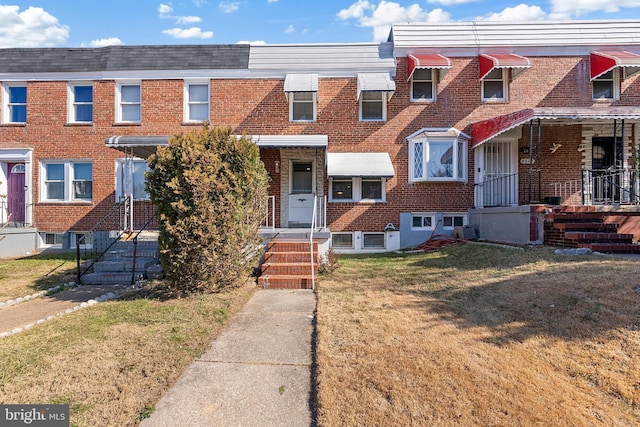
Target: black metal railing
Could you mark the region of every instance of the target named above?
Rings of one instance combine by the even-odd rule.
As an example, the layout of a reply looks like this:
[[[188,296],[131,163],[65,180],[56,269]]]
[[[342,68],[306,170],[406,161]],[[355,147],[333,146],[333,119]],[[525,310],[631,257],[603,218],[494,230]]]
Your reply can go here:
[[[637,169],[627,168],[611,168],[599,170],[583,170],[582,177],[582,203],[588,205],[636,204],[640,203],[639,175]]]
[[[496,207],[518,205],[518,173],[513,174],[505,174],[497,176],[486,176],[484,181],[475,183],[475,199],[478,207]]]

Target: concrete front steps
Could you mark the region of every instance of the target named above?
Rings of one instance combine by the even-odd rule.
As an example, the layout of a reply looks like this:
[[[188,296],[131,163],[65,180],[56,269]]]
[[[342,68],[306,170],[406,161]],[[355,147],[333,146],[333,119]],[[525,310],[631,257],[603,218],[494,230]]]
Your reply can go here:
[[[582,206],[578,207],[568,206],[561,206],[554,209],[545,216],[544,233],[544,243],[550,246],[568,248],[588,248],[594,251],[608,253],[640,253],[640,245],[633,242],[634,234],[618,233],[619,224],[604,223],[604,213],[598,212],[594,206]]]
[[[134,262],[134,242],[122,240],[115,243],[104,255],[101,259],[94,264],[91,273],[84,274],[81,278],[82,284],[92,285],[101,284],[130,284],[133,276],[135,281],[140,278],[157,278],[156,275],[159,269],[159,256],[157,240],[139,240],[135,252],[135,265]],[[153,277],[147,277],[151,275],[155,276]]]
[[[267,289],[313,289],[313,284],[311,258],[311,244],[309,240],[287,239],[283,239],[275,238],[268,241],[265,253],[265,258],[261,268],[261,274],[258,278],[258,286]],[[318,268],[318,243],[314,241],[313,246],[314,257],[313,268],[313,273],[317,278]]]

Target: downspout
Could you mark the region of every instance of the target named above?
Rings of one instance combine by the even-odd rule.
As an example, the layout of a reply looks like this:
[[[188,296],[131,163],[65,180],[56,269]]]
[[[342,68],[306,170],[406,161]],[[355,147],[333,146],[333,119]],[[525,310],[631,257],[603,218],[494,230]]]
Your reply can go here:
[[[537,119],[537,123],[538,127],[537,131],[538,133],[538,138],[537,145],[538,143],[537,160],[538,182],[538,202],[542,201],[541,200],[541,124],[540,119]]]
[[[616,169],[618,164],[617,147],[618,144],[617,139],[617,119],[614,119],[614,127],[613,131],[614,135],[614,165],[613,165],[615,170]]]
[[[529,148],[529,162],[528,185],[528,198],[527,203],[531,204],[531,184],[532,186],[531,179],[532,170],[533,156],[533,120],[531,120],[530,123],[530,138],[529,143],[530,141]]]

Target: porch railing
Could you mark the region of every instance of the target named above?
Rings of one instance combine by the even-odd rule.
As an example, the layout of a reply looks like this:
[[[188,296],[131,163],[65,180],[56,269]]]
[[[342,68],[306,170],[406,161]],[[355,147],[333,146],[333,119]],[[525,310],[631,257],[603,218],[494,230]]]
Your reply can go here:
[[[267,198],[265,215],[262,222],[261,227],[275,229],[275,196],[268,196]]]
[[[634,204],[640,204],[640,189],[638,179],[639,177],[638,170],[630,168],[611,168],[602,170],[583,170],[582,177],[583,204],[589,205]]]
[[[553,188],[553,194],[555,198],[557,198],[560,204],[575,205],[579,205],[583,203],[582,181],[578,179],[573,180],[566,180],[568,181],[550,183],[549,186]]]
[[[514,174],[508,174],[492,177],[481,182],[475,183],[475,199],[478,207],[496,207],[518,205],[518,173]]]

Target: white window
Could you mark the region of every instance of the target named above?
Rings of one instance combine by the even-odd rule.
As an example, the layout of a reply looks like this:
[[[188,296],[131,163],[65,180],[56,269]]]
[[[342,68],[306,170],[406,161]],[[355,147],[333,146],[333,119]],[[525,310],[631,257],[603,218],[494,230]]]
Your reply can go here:
[[[138,83],[119,83],[117,86],[116,98],[117,106],[117,122],[122,123],[141,123],[141,85]]]
[[[43,232],[45,233],[40,233],[41,243],[41,247],[58,248],[62,249],[63,245],[63,241],[64,235],[63,233],[49,233]]]
[[[466,181],[467,150],[465,141],[454,138],[436,138],[419,139],[413,140],[409,144],[410,156],[410,169],[411,173],[410,178],[410,182],[425,181]]]
[[[41,192],[40,197],[42,201],[92,201],[92,162],[75,160],[73,161],[68,160],[66,161],[43,161],[41,164]]]
[[[3,84],[3,123],[26,123],[27,105],[27,88],[26,83],[11,83],[9,84]]]
[[[482,90],[482,101],[504,101],[508,100],[508,87],[507,83],[508,69],[504,68],[495,68],[484,77],[481,82]]]
[[[360,121],[386,121],[386,93],[381,91],[362,91],[359,102],[360,106]]]
[[[412,224],[411,228],[415,230],[432,230],[435,226],[435,214],[431,213],[417,213],[412,215]]]
[[[69,104],[68,121],[71,123],[91,123],[93,120],[93,87],[91,83],[69,83]]]
[[[185,110],[184,112],[185,122],[203,122],[209,120],[209,96],[210,92],[208,83],[197,83],[185,82]]]
[[[145,160],[139,159],[134,159],[132,162],[132,172],[130,176],[131,180],[130,184],[133,197],[134,200],[149,200],[150,198],[146,190],[145,172],[149,171],[148,164]],[[116,200],[123,200],[127,193],[126,188],[127,186],[125,168],[126,163],[124,159],[118,159],[116,162]]]
[[[467,225],[467,215],[463,213],[445,213],[442,218],[443,224],[443,230],[452,230],[456,227],[461,227]]]
[[[354,177],[350,178],[330,178],[330,202],[357,202],[364,201],[383,202],[385,199],[385,178],[367,178]]]
[[[333,248],[344,249],[354,249],[353,242],[353,233],[332,233],[332,239],[331,244]]]
[[[289,96],[290,117],[290,121],[316,121],[316,98],[317,92],[291,92]]]
[[[436,97],[436,79],[435,81],[436,70],[432,69],[417,69],[412,73],[411,84],[411,101],[435,101]]]
[[[385,233],[362,233],[362,249],[385,249]]]
[[[620,93],[619,70],[615,68],[598,77],[592,81],[593,99],[596,100],[618,100]]]

